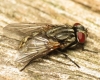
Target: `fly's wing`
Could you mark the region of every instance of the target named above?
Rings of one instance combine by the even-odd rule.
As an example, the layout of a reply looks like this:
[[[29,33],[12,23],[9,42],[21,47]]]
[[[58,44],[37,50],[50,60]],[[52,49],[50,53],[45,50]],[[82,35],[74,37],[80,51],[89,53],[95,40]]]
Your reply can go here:
[[[44,30],[48,28],[48,25],[50,27],[53,25],[49,24],[51,25],[44,23],[18,23],[20,24],[16,23],[14,24],[10,24],[5,27],[4,27],[3,31],[3,35],[9,38],[12,38],[18,40],[22,40],[23,38],[24,37],[31,34],[32,32],[37,31],[42,31],[44,28]]]
[[[18,61],[23,62],[27,61],[33,58],[34,59],[41,57],[42,54],[42,56],[45,55],[52,50],[54,50],[54,49],[59,47],[60,44],[58,42],[54,41],[50,41],[45,37],[42,36],[42,34],[38,36],[36,36],[30,40],[28,41],[27,42],[23,48],[24,49],[27,51],[25,52],[22,51],[22,55],[18,60]],[[4,36],[8,37],[9,38],[15,39],[20,41],[25,37],[30,35],[36,31],[40,31],[40,32],[44,30],[46,31],[47,30],[53,27],[63,27],[61,26],[65,27],[63,26],[67,27],[67,25],[55,25],[44,23],[22,23],[18,24],[14,23],[16,24],[10,24],[5,27],[4,26],[3,33],[4,31]]]
[[[24,37],[28,35],[31,35],[33,31],[33,33],[36,31],[40,31],[40,32],[44,30],[46,31],[47,30],[53,27],[60,27],[58,26],[63,27],[61,26],[65,27],[69,27],[69,25],[65,24],[66,25],[56,25],[45,23],[12,23],[14,24],[10,24],[5,27],[4,27],[3,31],[3,35],[9,38],[15,39],[18,40],[22,40],[23,38]],[[70,27],[71,27],[72,26],[70,26]]]
[[[37,59],[37,58],[41,58],[43,56],[47,54],[51,51],[59,47],[60,45],[61,44],[56,41],[50,40],[45,37],[41,36],[41,34],[37,36],[36,36],[33,38],[27,41],[27,42],[23,48],[22,48],[20,52],[21,54],[19,58],[16,60],[19,62],[24,62]]]

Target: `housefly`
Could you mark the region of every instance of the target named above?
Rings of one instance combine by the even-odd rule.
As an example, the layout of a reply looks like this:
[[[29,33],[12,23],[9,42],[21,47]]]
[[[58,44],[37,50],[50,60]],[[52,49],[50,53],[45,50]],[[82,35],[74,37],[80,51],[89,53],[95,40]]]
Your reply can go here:
[[[22,55],[21,56],[18,60],[18,62],[25,62],[29,61],[28,62],[21,70],[21,71],[25,69],[26,67],[27,66],[34,60],[42,57],[46,55],[52,51],[57,51],[61,53],[67,58],[71,61],[78,67],[80,67],[79,65],[75,63],[72,59],[69,58],[67,54],[63,53],[66,51],[71,49],[75,49],[78,47],[76,46],[81,46],[82,50],[85,50],[87,49],[84,49],[84,45],[86,41],[87,35],[87,30],[84,26],[79,23],[75,23],[73,26],[65,24],[63,25],[56,25],[44,23],[21,23],[19,24],[10,24],[5,27],[4,26],[3,32],[4,30],[4,35],[7,37],[15,39],[20,41],[20,43],[18,49]],[[89,50],[87,50],[87,51],[91,51]]]

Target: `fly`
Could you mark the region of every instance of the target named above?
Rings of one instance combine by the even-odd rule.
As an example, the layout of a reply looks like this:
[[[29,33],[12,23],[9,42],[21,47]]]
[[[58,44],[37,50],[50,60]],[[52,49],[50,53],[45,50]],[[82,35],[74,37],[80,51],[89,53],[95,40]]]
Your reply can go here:
[[[70,50],[77,49],[78,47],[78,46],[82,48],[82,50],[93,52],[95,52],[90,50],[84,49],[84,45],[86,41],[87,35],[87,30],[84,26],[79,23],[76,23],[72,26],[66,24],[64,25],[57,25],[42,23],[22,23],[20,24],[10,24],[5,27],[4,26],[3,32],[4,30],[4,36],[15,39],[20,41],[20,43],[18,49],[22,55],[18,60],[18,62],[25,62],[29,61],[28,62],[21,70],[21,71],[25,69],[33,60],[40,58],[46,55],[52,51],[54,51],[54,50],[61,53],[68,59],[72,62],[78,67],[80,68],[80,66],[71,59],[69,58],[67,54],[64,53],[65,51]]]

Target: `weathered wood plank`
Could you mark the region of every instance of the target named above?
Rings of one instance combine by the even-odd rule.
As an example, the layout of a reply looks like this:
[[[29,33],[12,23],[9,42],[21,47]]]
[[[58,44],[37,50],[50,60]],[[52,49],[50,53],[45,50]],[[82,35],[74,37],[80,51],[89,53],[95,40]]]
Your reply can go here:
[[[80,4],[83,5],[83,6],[88,8],[96,12],[100,13],[100,0],[91,0],[93,1],[89,0],[82,1],[80,0],[74,0],[75,2]]]
[[[100,65],[99,59],[100,59],[100,14],[99,14],[99,8],[98,7],[95,7],[95,3],[97,4],[97,2],[94,2],[94,6],[92,6],[92,3],[87,2],[87,6],[83,5],[85,2],[90,0],[84,0],[84,2],[82,2],[81,0],[0,0],[0,35],[2,35],[3,32],[2,32],[3,27],[5,27],[6,25],[10,23],[15,23],[18,22],[30,22],[33,23],[33,22],[41,22],[44,23],[45,22],[54,24],[64,24],[64,23],[67,23],[73,25],[75,22],[79,22],[82,24],[88,29],[88,34],[89,34],[88,39],[87,40],[86,48],[92,49],[99,52],[98,54],[94,54],[94,53],[86,52],[87,51],[84,52],[80,50],[75,50],[75,51],[68,51],[68,52],[66,52],[69,56],[70,57],[81,66],[81,68],[78,68],[72,63],[70,61],[65,58],[64,58],[64,56],[60,54],[57,55],[50,55],[49,58],[46,59],[42,59],[42,60],[34,62],[29,66],[22,72],[19,71],[21,65],[17,64],[17,63],[15,63],[15,59],[18,56],[18,51],[14,49],[15,46],[18,46],[17,41],[15,40],[9,39],[8,38],[0,39],[0,80],[99,80],[100,79],[100,68],[99,67]],[[94,7],[91,9],[86,6]]]

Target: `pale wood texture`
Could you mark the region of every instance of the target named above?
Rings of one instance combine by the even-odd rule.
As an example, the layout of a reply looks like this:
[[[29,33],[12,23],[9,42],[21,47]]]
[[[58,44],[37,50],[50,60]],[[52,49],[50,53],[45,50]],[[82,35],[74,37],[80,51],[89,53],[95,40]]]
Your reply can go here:
[[[88,36],[87,41],[86,48],[97,51],[99,52],[98,54],[93,53],[89,52],[84,52],[80,50],[70,51],[66,52],[66,54],[68,54],[70,58],[74,60],[81,68],[77,68],[73,63],[68,60],[62,55],[61,54],[48,56],[49,58],[34,62],[25,69],[24,71],[20,72],[19,69],[20,64],[15,63],[15,60],[18,54],[18,51],[13,48],[18,45],[16,40],[12,40],[5,38],[4,40],[0,39],[0,80],[99,80],[100,78],[100,4],[100,0],[0,0],[0,34],[1,36],[3,32],[2,30],[6,25],[11,23],[26,22],[31,22],[29,23],[38,22],[47,23],[58,24],[62,24],[67,23],[71,25],[72,25],[76,22],[78,22],[84,25],[88,30]]]

